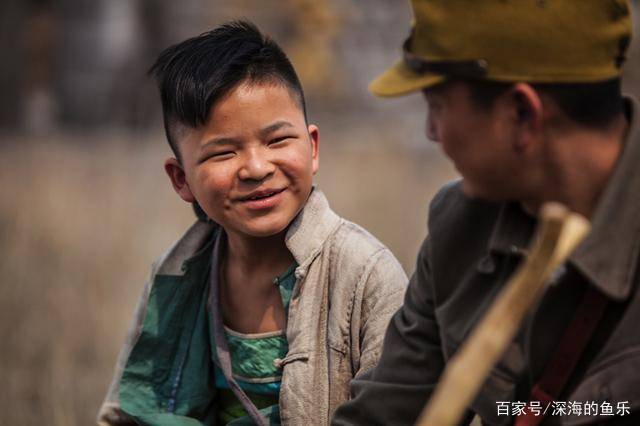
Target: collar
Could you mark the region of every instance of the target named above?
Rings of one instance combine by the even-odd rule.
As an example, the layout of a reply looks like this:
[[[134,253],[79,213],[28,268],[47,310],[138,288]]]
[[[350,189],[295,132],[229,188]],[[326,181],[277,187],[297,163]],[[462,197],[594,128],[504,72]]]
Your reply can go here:
[[[633,287],[633,280],[640,249],[640,200],[637,195],[640,185],[640,174],[636,171],[640,160],[640,103],[632,98],[624,98],[629,111],[630,125],[624,148],[613,173],[602,194],[591,221],[591,232],[570,257],[569,261],[597,288],[612,299],[623,300],[628,297]],[[525,255],[535,227],[536,219],[525,213],[518,203],[504,203],[489,242],[489,251],[506,254]]]
[[[304,274],[306,270],[315,257],[319,254],[323,245],[327,239],[334,231],[340,223],[340,217],[330,209],[327,199],[322,192],[314,186],[305,205],[298,215],[294,218],[287,231],[285,238],[286,245],[292,254],[296,262],[299,266],[296,270],[296,276]]]
[[[154,262],[157,268],[153,268],[158,275],[174,275],[179,276],[184,274],[193,265],[208,259],[208,253],[210,253],[210,246],[213,241],[212,235],[219,227],[215,222],[198,220],[186,232],[158,261]]]
[[[314,186],[303,208],[290,224],[285,237],[285,243],[299,266],[296,270],[297,277],[305,274],[308,267],[320,251],[324,243],[340,223],[340,218],[330,208],[327,200],[322,191]],[[216,239],[214,233],[216,229],[222,229],[215,223],[210,221],[206,222],[200,220],[193,224],[182,238],[172,246],[159,261],[157,273],[165,275],[182,275],[195,263],[207,258],[212,240]]]
[[[489,241],[489,251],[504,254],[523,256],[528,255],[528,246],[536,226],[536,219],[525,212],[517,201],[503,204]]]

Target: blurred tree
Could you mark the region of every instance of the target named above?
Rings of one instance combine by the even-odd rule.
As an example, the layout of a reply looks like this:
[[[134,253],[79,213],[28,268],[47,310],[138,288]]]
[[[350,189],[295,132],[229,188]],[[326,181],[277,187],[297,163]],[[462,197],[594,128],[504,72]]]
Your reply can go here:
[[[225,21],[244,18],[254,21],[264,32],[273,36],[287,51],[298,71],[310,101],[311,111],[333,114],[332,120],[352,120],[360,114],[385,113],[384,103],[373,101],[366,89],[368,82],[398,57],[400,43],[408,32],[410,14],[408,4],[378,0],[161,0],[1,0],[0,5],[0,46],[4,55],[0,68],[0,128],[46,132],[55,127],[97,129],[116,127],[128,129],[146,129],[160,122],[159,104],[153,83],[145,72],[161,50],[174,43],[208,30]],[[625,90],[638,94],[640,90],[640,44],[637,36],[633,41],[626,68]],[[639,0],[633,0],[635,33],[639,32]],[[412,107],[410,103],[400,101],[395,108],[398,115]]]
[[[56,54],[57,95],[60,108],[60,120],[63,125],[73,127],[100,127],[116,124],[116,118],[123,110],[128,111],[134,100],[135,90],[129,90],[140,80],[131,72],[139,46],[138,39],[139,23],[138,2],[127,0],[59,0],[57,14],[60,31],[60,36]]]
[[[0,127],[6,129],[14,129],[18,127],[20,117],[23,74],[25,63],[24,40],[22,36],[24,30],[22,23],[28,12],[28,3],[20,0],[2,0],[0,4],[0,51],[2,51],[3,58],[0,68],[0,106]]]
[[[22,102],[22,124],[29,133],[44,133],[53,129],[55,125],[56,107],[53,91],[56,38],[56,27],[51,2],[47,0],[32,1],[32,6],[25,21],[24,30],[24,42],[26,69],[24,73],[24,80]]]
[[[290,57],[300,75],[306,90],[318,97],[323,97],[326,102],[340,97],[344,79],[343,72],[344,68],[337,62],[338,58],[335,54],[337,44],[342,31],[342,15],[332,0],[288,0],[281,3],[285,21],[288,14],[292,32],[288,39],[284,41],[284,48]]]
[[[632,42],[627,57],[627,61],[625,65],[625,77],[623,80],[623,89],[628,92],[635,94],[636,96],[640,96],[640,0],[632,0],[633,33]]]

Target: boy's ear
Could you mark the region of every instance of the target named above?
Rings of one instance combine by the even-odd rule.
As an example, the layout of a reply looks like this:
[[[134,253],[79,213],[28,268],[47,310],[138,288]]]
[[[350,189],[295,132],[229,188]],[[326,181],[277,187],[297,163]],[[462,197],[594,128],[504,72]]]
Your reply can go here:
[[[189,187],[183,167],[177,159],[172,156],[165,161],[164,168],[171,181],[173,187],[177,194],[186,202],[192,203],[196,201]]]
[[[308,126],[308,130],[312,151],[312,169],[314,175],[318,171],[319,165],[319,128],[315,125],[312,124]]]

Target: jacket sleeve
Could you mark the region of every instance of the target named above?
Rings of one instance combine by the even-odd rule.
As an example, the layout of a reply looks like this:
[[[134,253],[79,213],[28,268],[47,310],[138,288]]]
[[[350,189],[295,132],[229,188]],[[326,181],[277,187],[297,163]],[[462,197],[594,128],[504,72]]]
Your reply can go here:
[[[444,365],[438,326],[434,313],[434,306],[431,294],[432,282],[429,259],[430,243],[428,237],[423,244],[418,257],[417,268],[410,281],[404,300],[404,305],[393,315],[385,336],[381,357],[376,368],[354,379],[351,383],[352,399],[337,409],[332,421],[332,425],[371,425],[380,424],[389,425],[414,424],[416,419],[438,380]]]
[[[153,265],[151,277],[145,285],[143,292],[137,303],[132,323],[123,346],[120,351],[116,364],[113,377],[106,396],[100,408],[97,418],[97,424],[100,426],[109,426],[114,425],[123,426],[138,424],[120,409],[119,396],[119,386],[122,375],[132,349],[139,336],[144,319],[151,287],[155,273],[156,266]]]
[[[385,248],[374,255],[370,261],[372,266],[367,275],[362,288],[362,293],[358,298],[360,302],[354,313],[354,318],[359,315],[359,321],[352,320],[352,327],[358,327],[352,330],[352,335],[357,342],[358,350],[352,350],[352,354],[359,354],[351,361],[354,368],[354,377],[358,377],[367,371],[375,367],[381,354],[385,332],[393,315],[401,305],[406,288],[408,279],[400,264],[389,250]]]

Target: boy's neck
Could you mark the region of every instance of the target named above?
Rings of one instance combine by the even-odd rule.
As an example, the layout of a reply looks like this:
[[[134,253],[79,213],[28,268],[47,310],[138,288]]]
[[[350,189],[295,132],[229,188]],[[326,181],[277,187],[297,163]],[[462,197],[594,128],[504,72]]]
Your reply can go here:
[[[227,234],[227,242],[226,253],[222,258],[220,293],[222,314],[225,325],[240,333],[258,333],[282,330],[286,322],[286,316],[278,287],[273,283],[273,279],[283,273],[292,264],[294,260],[285,243],[285,231],[277,235],[263,238],[247,238],[232,234]]]
[[[285,271],[295,260],[285,244],[285,239],[286,229],[280,233],[269,237],[253,237],[244,235],[232,234],[227,234],[227,247],[225,259],[226,270],[236,276],[240,275],[245,277],[271,275],[274,277]]]

